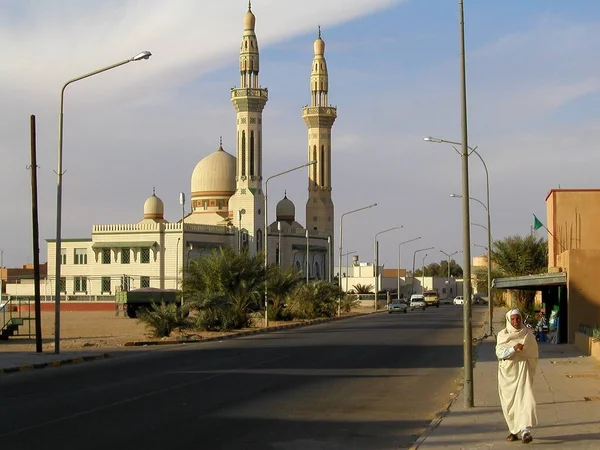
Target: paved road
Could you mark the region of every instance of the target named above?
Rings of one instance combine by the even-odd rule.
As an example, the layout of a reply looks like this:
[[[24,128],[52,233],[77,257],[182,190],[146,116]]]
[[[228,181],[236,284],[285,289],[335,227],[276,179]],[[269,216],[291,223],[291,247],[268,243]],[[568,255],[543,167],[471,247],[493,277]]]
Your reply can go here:
[[[409,447],[455,389],[462,362],[462,307],[445,306],[404,314],[379,314],[239,339],[122,355],[112,359],[76,366],[3,376],[0,380],[0,443],[2,450],[51,448],[72,449],[263,449],[385,449]],[[475,324],[482,311],[475,308]]]

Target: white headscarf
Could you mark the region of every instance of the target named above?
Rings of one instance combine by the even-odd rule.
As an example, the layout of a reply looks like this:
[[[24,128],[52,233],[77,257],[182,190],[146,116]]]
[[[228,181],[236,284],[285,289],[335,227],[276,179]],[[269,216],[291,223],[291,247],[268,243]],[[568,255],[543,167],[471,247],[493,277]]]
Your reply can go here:
[[[511,324],[510,320],[511,316],[517,314],[522,317],[521,313],[517,308],[506,312],[506,328],[499,333],[497,337],[497,348],[512,347],[517,343],[520,343],[524,345],[523,356],[528,357],[538,358],[538,347],[537,342],[533,333],[530,329],[523,324],[521,328],[517,329]]]

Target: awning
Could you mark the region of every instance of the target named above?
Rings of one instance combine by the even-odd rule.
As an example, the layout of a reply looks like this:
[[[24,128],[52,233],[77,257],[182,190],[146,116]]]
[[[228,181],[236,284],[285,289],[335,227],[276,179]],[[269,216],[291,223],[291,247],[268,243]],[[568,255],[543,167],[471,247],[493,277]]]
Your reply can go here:
[[[567,276],[566,272],[560,272],[558,273],[551,273],[535,275],[531,275],[514,277],[496,278],[492,280],[492,287],[499,289],[538,289],[547,286],[566,286],[567,280]]]
[[[313,245],[309,245],[309,252],[324,252],[328,251],[326,246]],[[306,251],[306,245],[302,244],[293,244],[292,247],[293,250],[302,250]]]
[[[113,242],[96,242],[92,244],[92,248],[148,248],[153,247],[158,245],[157,241],[117,241]]]

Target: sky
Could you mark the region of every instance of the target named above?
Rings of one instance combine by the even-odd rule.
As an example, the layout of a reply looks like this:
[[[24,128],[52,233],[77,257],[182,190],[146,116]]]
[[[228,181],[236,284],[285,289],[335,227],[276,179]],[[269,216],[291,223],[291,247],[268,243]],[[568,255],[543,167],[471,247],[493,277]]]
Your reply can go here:
[[[143,218],[143,205],[154,189],[165,204],[165,219],[176,222],[180,218],[179,191],[189,196],[191,174],[197,162],[217,149],[221,135],[224,149],[235,155],[235,112],[229,100],[230,88],[239,84],[238,55],[247,3],[243,0],[204,1],[188,0],[95,0],[0,0],[0,248],[5,266],[16,267],[32,262],[32,206],[30,158],[30,115],[36,116],[40,261],[47,261],[45,240],[55,236],[58,123],[60,91],[66,81],[148,50],[154,55],[148,60],[129,64],[69,85],[64,94],[62,237],[90,238],[93,224],[134,223]],[[417,266],[446,259],[438,250],[451,253],[462,249],[462,202],[448,194],[461,192],[461,159],[450,145],[424,142],[425,135],[460,141],[461,126],[458,1],[445,0],[253,0],[261,59],[260,84],[270,90],[263,116],[263,172],[270,175],[306,162],[307,130],[300,114],[310,99],[309,78],[317,27],[321,26],[330,78],[329,101],[339,109],[332,133],[332,179],[337,235],[340,214],[374,203],[379,206],[344,217],[344,252],[356,251],[361,261],[372,262],[375,234],[401,224],[404,228],[379,235],[380,262],[388,268],[397,268],[399,243],[421,237],[401,246],[401,267],[410,269],[415,250],[434,248],[417,254]],[[530,233],[534,213],[546,223],[545,197],[552,188],[599,188],[597,169],[600,163],[600,1],[527,0],[481,1],[465,0],[465,28],[467,71],[468,141],[483,156],[489,171],[492,232],[494,240]],[[307,194],[306,172],[298,171],[269,182],[269,217],[285,191],[296,206],[296,219],[304,225]],[[474,155],[469,160],[470,196],[486,203],[486,181],[482,164]],[[485,208],[471,201],[471,222],[486,225]],[[471,243],[487,246],[486,229],[472,226]],[[486,251],[473,247],[473,257]]]

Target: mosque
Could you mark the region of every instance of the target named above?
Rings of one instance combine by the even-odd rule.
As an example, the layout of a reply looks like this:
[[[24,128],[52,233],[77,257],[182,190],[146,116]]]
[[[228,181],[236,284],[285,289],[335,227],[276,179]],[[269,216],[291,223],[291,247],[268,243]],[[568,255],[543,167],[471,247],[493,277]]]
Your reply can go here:
[[[91,239],[63,239],[61,243],[61,291],[68,297],[114,295],[116,291],[147,287],[166,288],[179,288],[182,271],[191,260],[222,246],[228,246],[238,250],[247,249],[252,256],[264,250],[266,238],[268,261],[300,272],[312,279],[329,279],[333,270],[334,206],[332,200],[331,167],[331,132],[338,110],[328,104],[328,72],[324,54],[325,46],[320,33],[314,44],[314,55],[310,77],[310,104],[302,109],[302,117],[308,129],[307,157],[308,191],[305,228],[295,220],[295,205],[286,195],[277,203],[275,220],[269,223],[266,216],[267,179],[263,173],[262,132],[262,112],[268,100],[268,90],[259,84],[259,49],[255,30],[256,18],[249,5],[245,16],[239,61],[240,85],[231,89],[231,101],[236,112],[237,131],[235,156],[225,151],[222,146],[199,162],[191,173],[190,212],[174,223],[164,219],[164,203],[154,192],[144,203],[142,220],[132,224],[93,225]],[[49,283],[54,283],[56,249],[55,240],[47,239]],[[180,202],[186,203],[183,194]]]

